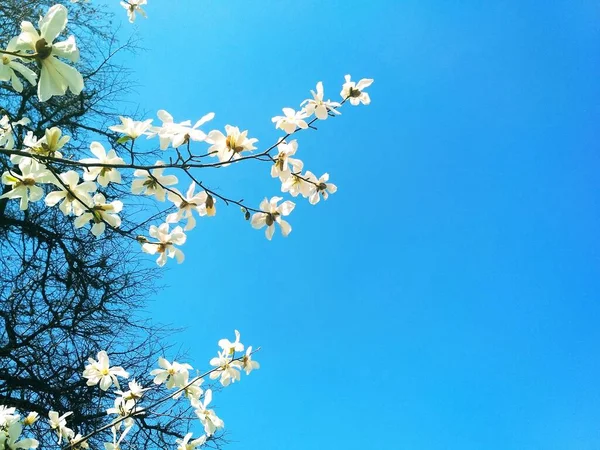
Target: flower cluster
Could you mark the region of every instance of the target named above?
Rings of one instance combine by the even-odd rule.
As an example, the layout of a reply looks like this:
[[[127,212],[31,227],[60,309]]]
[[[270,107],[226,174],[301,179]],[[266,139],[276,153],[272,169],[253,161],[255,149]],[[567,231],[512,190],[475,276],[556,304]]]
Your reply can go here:
[[[29,426],[37,420],[37,413],[31,413],[26,417],[22,419],[20,415],[16,414],[15,407],[0,406],[0,448],[12,450],[21,449],[34,449],[38,447],[39,443],[36,439],[30,438],[22,438],[24,427]]]
[[[192,440],[193,433],[190,432],[176,440],[177,448],[185,450],[194,449],[203,445],[220,429],[224,428],[224,423],[210,406],[214,394],[211,388],[205,390],[201,387],[207,376],[212,380],[218,379],[223,386],[228,386],[232,383],[240,380],[242,371],[248,375],[254,370],[260,368],[259,363],[252,359],[253,353],[252,347],[248,347],[244,353],[245,346],[240,341],[240,333],[235,329],[235,342],[225,339],[218,340],[219,349],[217,358],[211,359],[210,364],[213,368],[201,375],[191,376],[192,366],[185,363],[159,358],[158,367],[150,372],[154,386],[144,387],[134,380],[128,381],[128,390],[122,390],[118,378],[129,379],[129,373],[119,366],[112,366],[106,350],[98,352],[96,358],[89,358],[82,375],[90,387],[97,386],[104,392],[115,386],[113,406],[106,409],[107,415],[113,417],[106,427],[112,430],[113,441],[104,443],[105,450],[118,450],[129,432],[136,426],[136,418],[149,415],[160,405],[169,400],[177,401],[183,396],[193,409],[205,433]],[[0,406],[0,448],[9,450],[37,448],[39,443],[36,439],[22,436],[24,429],[37,421],[39,417],[35,411],[22,418],[16,412],[16,408]],[[44,424],[55,434],[59,445],[65,442],[72,448],[89,449],[88,441],[96,432],[83,436],[68,426],[67,421],[74,415],[70,411],[62,414],[56,411],[50,411]],[[164,387],[169,391],[157,400],[146,401],[147,391]]]
[[[136,240],[145,254],[158,255],[156,264],[163,266],[171,257],[181,264],[185,256],[179,247],[187,241],[186,233],[196,227],[198,218],[215,216],[217,201],[239,206],[253,228],[265,228],[265,236],[271,240],[278,225],[283,236],[288,236],[293,228],[285,218],[295,209],[295,203],[280,196],[265,197],[257,209],[210,189],[198,180],[195,170],[210,167],[221,168],[250,159],[269,163],[271,177],[279,180],[281,193],[296,198],[300,195],[314,205],[337,191],[327,172],[319,176],[304,168],[304,162],[298,158],[298,140],[289,138],[302,130],[316,129],[313,124],[341,114],[339,110],[347,102],[354,106],[370,104],[370,96],[365,90],[374,82],[370,78],[355,82],[346,74],[338,102],[326,99],[323,83],[319,81],[309,97],[301,102],[299,109],[283,108],[283,115],[271,118],[275,128],[287,133],[263,152],[257,149],[258,140],[240,127],[228,124],[222,129],[204,130],[216,115],[210,111],[194,122],[190,120],[177,121],[168,111],[160,109],[156,114],[161,124],[154,124],[154,118],[139,121],[121,115],[120,122],[107,128],[116,134],[114,149],[106,149],[99,141],[90,144],[91,156],[77,160],[63,157],[64,147],[71,141],[58,127],[50,127],[40,138],[27,128],[30,119],[5,115],[0,118],[0,151],[9,155],[14,166],[2,174],[1,181],[7,188],[0,198],[19,200],[20,210],[26,210],[31,202],[43,201],[49,207],[57,206],[65,216],[75,216],[74,224],[78,229],[89,225],[92,234],[98,237],[110,229]],[[79,53],[74,36],[55,42],[67,26],[67,9],[62,5],[53,5],[38,23],[39,30],[30,22],[23,22],[20,35],[11,40],[6,50],[1,50],[0,81],[8,81],[16,91],[22,90],[21,77],[34,85],[38,74],[23,63],[35,63],[39,66],[38,96],[41,102],[70,91],[76,95],[84,89],[83,76],[70,64],[78,61]],[[113,196],[124,191],[121,187],[111,188],[124,182],[131,180],[130,192],[171,206],[160,217],[161,223],[150,226],[147,235],[132,235],[120,229],[126,204]],[[158,139],[158,147],[167,155],[159,160],[135,148],[143,138],[147,140]],[[122,1],[132,22],[136,13],[144,15],[145,0]],[[207,150],[200,154],[192,153],[191,144],[205,144]],[[60,169],[67,165],[71,170]]]
[[[244,354],[245,345],[240,342],[240,333],[235,329],[235,342],[225,339],[218,340],[219,351],[217,357],[210,360],[210,364],[214,368],[201,375],[191,377],[192,365],[168,360],[162,357],[158,361],[158,367],[150,372],[156,389],[163,386],[171,392],[154,403],[143,405],[145,393],[153,388],[142,386],[134,380],[128,383],[128,390],[122,391],[117,378],[129,378],[129,373],[119,366],[111,366],[108,354],[104,351],[98,352],[97,359],[90,358],[82,376],[87,379],[87,386],[99,386],[101,390],[107,391],[113,384],[116,388],[114,406],[106,410],[107,414],[115,417],[112,423],[113,441],[105,444],[106,449],[117,449],[127,434],[135,425],[135,418],[146,414],[159,404],[169,399],[176,400],[184,396],[189,403],[199,420],[204,432],[199,438],[192,439],[193,433],[187,433],[183,438],[176,440],[179,450],[200,447],[218,430],[224,427],[224,423],[209,406],[212,401],[213,389],[202,390],[202,385],[206,376],[213,380],[218,379],[223,386],[228,386],[232,383],[240,380],[242,371],[248,375],[254,370],[260,368],[259,363],[252,359],[253,351],[250,345]],[[60,415],[52,411],[49,416],[49,425],[56,433],[60,443],[62,439],[66,439],[82,448],[88,443],[66,426],[66,418],[70,416],[70,412]]]

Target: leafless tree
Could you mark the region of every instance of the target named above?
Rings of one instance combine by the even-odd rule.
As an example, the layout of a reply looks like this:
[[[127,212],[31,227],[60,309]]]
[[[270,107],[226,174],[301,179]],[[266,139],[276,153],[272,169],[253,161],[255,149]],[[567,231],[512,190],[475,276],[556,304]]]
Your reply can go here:
[[[109,229],[100,239],[74,227],[72,221],[55,208],[32,204],[27,211],[21,211],[16,203],[0,199],[0,356],[0,404],[15,406],[24,414],[34,411],[46,417],[50,409],[61,412],[74,411],[68,426],[84,435],[107,423],[106,408],[112,406],[113,398],[87,386],[81,376],[86,360],[102,349],[109,351],[112,358],[133,373],[142,375],[137,381],[149,385],[148,373],[165,350],[165,339],[171,331],[141,318],[145,301],[154,291],[155,270],[137,263],[127,256],[136,243]],[[13,91],[8,83],[0,83],[0,116],[7,115],[14,120],[27,116],[32,123],[16,128],[17,149],[28,130],[40,137],[47,128],[58,127],[73,138],[65,148],[69,157],[80,158],[87,154],[90,135],[102,135],[113,148],[125,149],[107,129],[114,123],[120,96],[131,87],[127,68],[115,62],[121,52],[136,51],[134,41],[119,43],[115,37],[110,14],[94,2],[69,4],[69,32],[76,35],[82,55],[78,69],[84,76],[87,88],[80,94],[55,97],[44,103],[37,101],[36,86],[26,86],[22,93]],[[185,433],[185,419],[189,411],[163,411],[137,420],[138,426],[128,439],[132,448],[163,448]],[[9,39],[19,34],[21,21],[39,17],[54,3],[43,0],[1,0],[0,5],[0,45],[6,45]],[[56,447],[56,437],[38,423],[36,433],[42,447]],[[102,442],[111,440],[110,431],[94,436],[90,441],[91,448],[103,448]],[[128,195],[117,185],[112,185],[104,190],[106,198]],[[1,154],[0,161],[1,170],[18,170],[7,155]],[[123,227],[133,233],[138,225],[124,220]]]

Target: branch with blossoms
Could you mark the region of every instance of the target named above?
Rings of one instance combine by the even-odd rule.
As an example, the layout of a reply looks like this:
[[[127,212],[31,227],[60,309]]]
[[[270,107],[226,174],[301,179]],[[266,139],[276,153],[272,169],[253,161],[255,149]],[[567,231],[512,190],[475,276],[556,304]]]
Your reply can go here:
[[[159,124],[150,119],[140,121],[121,116],[120,123],[103,129],[86,128],[104,138],[116,133],[119,137],[107,149],[101,142],[91,141],[89,158],[77,158],[67,153],[71,136],[57,126],[31,127],[31,115],[21,106],[16,114],[0,109],[0,152],[4,168],[0,180],[4,187],[0,199],[16,200],[24,216],[30,213],[32,203],[39,203],[51,208],[57,207],[64,216],[72,217],[75,228],[87,227],[97,239],[105,233],[116,233],[139,243],[143,252],[157,256],[157,264],[162,267],[170,257],[183,263],[184,255],[180,247],[187,241],[187,232],[195,228],[197,218],[216,216],[217,203],[239,207],[245,220],[257,229],[264,229],[269,241],[279,226],[282,236],[288,236],[293,228],[287,220],[296,204],[283,196],[302,197],[314,205],[337,191],[336,185],[330,182],[328,172],[318,176],[306,169],[298,154],[298,134],[307,129],[316,130],[315,122],[339,116],[344,105],[369,105],[370,98],[366,90],[374,80],[365,78],[355,83],[348,74],[341,88],[339,103],[325,98],[323,82],[318,82],[310,97],[299,104],[298,108],[283,108],[282,114],[270,120],[282,134],[272,145],[260,150],[247,130],[228,124],[222,130],[206,128],[216,115],[209,112],[196,121],[177,121],[165,109],[157,112]],[[241,380],[241,372],[248,374],[259,367],[251,347],[245,349],[236,330],[236,341],[220,340],[218,355],[210,360],[211,369],[193,377],[191,365],[159,358],[157,369],[151,370],[152,384],[144,386],[132,379],[122,391],[119,380],[130,378],[124,367],[110,365],[109,355],[104,351],[89,359],[82,375],[90,389],[100,389],[99,405],[108,398],[114,402],[100,414],[110,417],[107,423],[86,434],[90,430],[78,426],[85,420],[69,411],[49,411],[47,421],[40,421],[37,411],[22,417],[13,407],[0,407],[0,449],[35,449],[39,443],[35,436],[23,437],[33,424],[56,435],[58,444],[67,449],[88,449],[90,441],[111,434],[112,439],[104,444],[105,450],[118,450],[136,430],[153,428],[151,421],[166,417],[179,418],[177,408],[191,409],[200,422],[204,434],[173,435],[179,450],[192,450],[213,439],[225,425],[210,406],[214,390],[203,385],[207,377],[225,387]],[[88,79],[78,71],[79,51],[75,36],[62,37],[68,22],[68,8],[59,4],[50,7],[37,24],[22,21],[20,34],[10,39],[5,49],[0,49],[0,83],[6,83],[6,89],[21,93],[30,83],[29,94],[36,92],[40,105],[57,96],[70,95],[74,102],[83,95]],[[222,193],[200,179],[201,170],[224,168],[251,160],[267,164],[270,177],[279,181],[280,196],[265,197],[258,206],[232,195]],[[127,229],[123,218],[137,200],[143,205],[167,204],[158,213],[143,217],[135,211],[126,217],[135,217],[135,226]],[[146,0],[121,1],[131,23],[139,15],[145,16]],[[154,220],[146,236],[139,233],[140,226]],[[146,151],[141,142],[157,143]],[[168,391],[156,400],[156,392]]]
[[[69,140],[58,127],[49,128],[41,138],[28,131],[20,148],[15,148],[15,125],[27,129],[28,119],[3,117],[0,123],[0,153],[8,154],[15,167],[2,174],[2,183],[12,189],[0,197],[19,200],[21,210],[27,209],[30,202],[44,201],[49,208],[58,205],[65,216],[75,215],[74,225],[79,228],[91,224],[91,233],[98,238],[108,228],[139,242],[144,253],[158,254],[157,264],[163,266],[169,257],[183,263],[184,255],[179,247],[187,241],[186,233],[197,225],[195,216],[215,216],[217,201],[240,207],[246,220],[256,229],[266,228],[265,235],[270,241],[278,224],[283,236],[288,236],[293,228],[284,218],[294,210],[295,203],[280,196],[265,198],[257,208],[245,202],[217,192],[198,179],[197,170],[224,167],[250,160],[254,160],[270,164],[270,177],[279,179],[282,193],[295,197],[302,196],[314,205],[337,191],[336,185],[330,182],[328,172],[319,177],[304,168],[304,162],[297,158],[298,141],[288,139],[305,129],[315,129],[313,123],[340,115],[340,108],[348,101],[351,105],[370,104],[370,97],[365,90],[374,80],[363,79],[356,83],[347,75],[341,91],[342,102],[325,100],[323,84],[319,81],[311,98],[304,100],[299,109],[283,108],[283,115],[271,118],[275,128],[287,133],[266,149],[255,153],[257,140],[235,126],[226,125],[224,131],[214,130],[205,133],[201,128],[214,118],[214,113],[206,114],[194,124],[188,120],[179,123],[164,109],[156,114],[163,124],[155,126],[152,119],[138,121],[121,116],[121,123],[108,128],[122,136],[116,142],[129,150],[132,159],[128,163],[112,149],[106,150],[100,142],[91,142],[90,151],[94,157],[77,160],[65,158],[60,151]],[[83,79],[74,67],[63,62],[61,58],[77,62],[78,52],[74,37],[52,45],[67,23],[67,12],[64,6],[55,4],[39,22],[39,33],[31,23],[24,22],[21,35],[13,39],[4,53],[9,62],[6,66],[15,89],[19,88],[17,72],[32,84],[37,75],[16,59],[35,59],[41,66],[38,94],[40,102],[65,93],[67,89],[76,94],[83,90]],[[132,171],[131,193],[151,197],[160,202],[170,201],[176,212],[165,214],[163,224],[149,226],[149,237],[120,230],[123,202],[118,199],[106,199],[105,187],[122,182],[121,171]],[[134,148],[143,137],[149,139],[158,138],[160,150],[168,154],[168,162],[161,160],[151,163],[144,152],[135,152]],[[209,147],[199,154],[192,152],[191,143],[205,143]],[[183,194],[178,187],[181,178],[188,180],[180,183],[189,186]],[[185,221],[185,226],[170,226]],[[165,174],[166,169],[178,174]],[[71,168],[65,173],[59,168]]]
[[[106,424],[83,436],[67,425],[74,419],[72,412],[60,413],[56,411],[49,411],[45,427],[55,433],[58,445],[65,449],[89,449],[88,440],[110,430],[113,440],[104,444],[106,450],[118,450],[127,436],[136,426],[138,421],[146,421],[160,414],[157,408],[169,402],[173,404],[167,409],[173,409],[178,402],[185,401],[193,410],[204,433],[192,440],[193,432],[189,432],[175,440],[178,450],[192,450],[212,439],[218,431],[224,428],[224,422],[210,406],[213,396],[213,389],[202,389],[205,379],[218,380],[222,387],[227,387],[241,380],[241,373],[249,374],[261,366],[252,357],[259,349],[253,350],[251,346],[246,348],[240,341],[240,333],[235,329],[235,342],[224,338],[218,341],[219,350],[216,357],[212,358],[209,363],[213,368],[191,378],[192,366],[186,363],[171,362],[162,357],[158,361],[158,367],[149,373],[154,377],[153,384],[145,387],[134,380],[128,382],[128,390],[122,390],[119,379],[127,379],[131,376],[122,366],[111,366],[110,359],[105,351],[99,351],[95,359],[90,357],[82,375],[90,389],[97,388],[106,393],[109,389],[114,388],[114,404],[104,412],[111,418]],[[33,449],[38,447],[39,441],[33,437],[22,437],[25,430],[39,420],[39,413],[33,412],[22,418],[13,407],[0,406],[0,448],[15,449]],[[159,399],[146,404],[145,400],[150,390],[167,391]]]

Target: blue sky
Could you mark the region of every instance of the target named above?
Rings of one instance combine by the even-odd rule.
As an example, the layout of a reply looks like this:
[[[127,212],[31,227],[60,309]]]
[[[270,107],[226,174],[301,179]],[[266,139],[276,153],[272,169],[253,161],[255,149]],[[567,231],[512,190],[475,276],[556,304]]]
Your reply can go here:
[[[212,357],[218,339],[240,329],[244,342],[260,347],[261,370],[221,393],[215,402],[233,441],[229,449],[461,449],[596,449],[600,447],[599,227],[600,7],[596,1],[472,1],[228,0],[148,1],[149,20],[139,20],[134,28],[146,51],[132,60],[140,86],[127,100],[149,111],[168,109],[177,120],[198,119],[208,111],[216,112],[215,128],[230,123],[249,130],[266,147],[280,136],[269,120],[285,106],[297,106],[321,79],[327,96],[337,100],[344,75],[375,78],[370,107],[343,107],[343,115],[299,136],[299,156],[313,172],[329,172],[340,191],[314,208],[301,199],[289,219],[294,228],[287,240],[277,234],[271,243],[241,219],[239,210],[219,204],[218,217],[201,221],[185,245],[186,263],[165,270],[164,282],[169,285],[153,299],[149,312],[161,320],[187,329],[174,339],[190,350],[190,359],[198,367]],[[263,165],[251,163],[244,167],[207,172],[204,179],[223,192],[257,203],[280,190]]]

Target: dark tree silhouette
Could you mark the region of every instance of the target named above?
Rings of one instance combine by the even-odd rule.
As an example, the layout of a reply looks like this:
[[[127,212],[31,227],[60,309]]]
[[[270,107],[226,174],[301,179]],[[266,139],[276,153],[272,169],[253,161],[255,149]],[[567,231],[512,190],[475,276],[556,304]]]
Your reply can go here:
[[[142,319],[140,313],[148,296],[152,294],[155,270],[137,264],[129,256],[133,243],[110,229],[98,240],[86,230],[76,230],[71,219],[56,209],[33,203],[26,211],[19,210],[18,202],[0,201],[0,404],[14,406],[24,415],[33,410],[46,418],[49,411],[74,411],[69,425],[76,433],[87,434],[107,423],[106,409],[112,406],[114,398],[96,388],[89,388],[81,376],[86,360],[102,349],[107,350],[116,363],[123,365],[143,384],[150,383],[148,373],[165,350],[164,340],[170,331]],[[29,130],[40,138],[46,128],[57,127],[72,138],[63,151],[69,157],[80,158],[89,156],[90,135],[101,136],[116,149],[126,150],[107,129],[115,123],[118,98],[131,87],[127,68],[115,63],[115,55],[136,50],[132,41],[120,44],[114,36],[111,15],[98,4],[64,2],[69,8],[69,32],[76,35],[81,54],[78,70],[85,76],[86,89],[79,95],[57,96],[44,103],[38,101],[35,86],[26,85],[22,93],[15,92],[8,83],[0,83],[0,117],[7,114],[12,121],[27,117],[32,122],[15,128],[18,149]],[[163,448],[185,434],[187,411],[160,411],[136,421],[138,425],[128,438],[131,446],[137,448]],[[57,1],[31,0],[1,0],[0,5],[0,45],[6,46],[10,38],[19,34],[21,21],[36,19]],[[56,447],[56,436],[38,423],[33,426],[41,447]],[[91,448],[103,448],[103,442],[113,440],[108,430],[89,439]],[[128,195],[127,191],[112,184],[102,192],[109,198]],[[0,155],[1,171],[18,170],[7,155]],[[122,227],[131,231],[142,225],[124,220]]]

